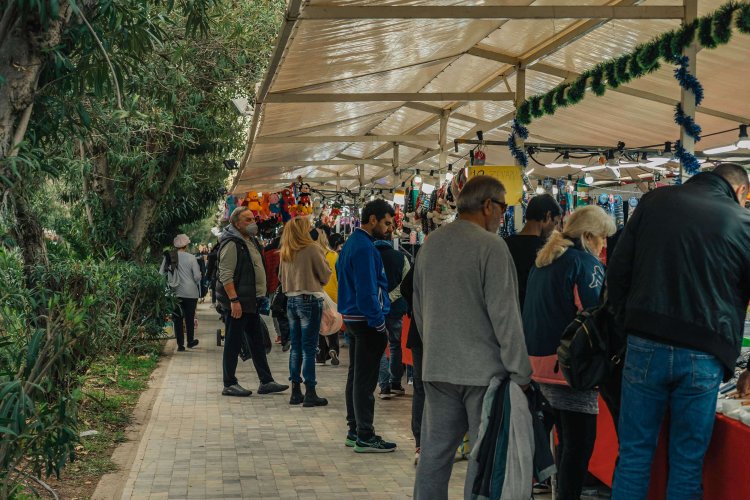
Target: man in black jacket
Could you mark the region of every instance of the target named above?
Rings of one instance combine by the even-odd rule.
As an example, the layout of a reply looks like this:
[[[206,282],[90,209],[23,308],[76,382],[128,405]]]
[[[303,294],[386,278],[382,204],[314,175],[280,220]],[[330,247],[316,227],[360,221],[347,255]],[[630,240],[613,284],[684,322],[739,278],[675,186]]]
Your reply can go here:
[[[217,290],[217,298],[225,310],[229,310],[223,358],[223,378],[224,384],[223,395],[244,397],[250,396],[252,392],[240,386],[236,377],[236,371],[243,335],[247,336],[253,364],[260,380],[258,394],[264,394],[285,391],[289,386],[276,383],[273,379],[267,359],[259,310],[269,305],[266,295],[266,279],[262,249],[254,237],[259,232],[252,213],[247,207],[238,207],[231,213],[229,225],[222,234],[220,241]]]
[[[653,456],[665,411],[670,410],[670,468],[666,498],[700,498],[703,458],[711,438],[718,388],[722,378],[731,379],[739,355],[746,309],[750,298],[750,212],[743,207],[750,185],[745,168],[735,164],[723,164],[713,171],[696,175],[682,186],[660,188],[644,196],[622,235],[609,264],[608,276],[609,298],[628,335],[627,355],[624,368],[621,411],[619,423],[620,454],[613,487],[613,499],[646,499]]]

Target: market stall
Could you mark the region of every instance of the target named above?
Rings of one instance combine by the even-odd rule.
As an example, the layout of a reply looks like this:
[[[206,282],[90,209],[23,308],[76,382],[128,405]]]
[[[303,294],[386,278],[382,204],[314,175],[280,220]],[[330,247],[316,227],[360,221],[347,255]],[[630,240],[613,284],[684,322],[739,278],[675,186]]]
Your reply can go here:
[[[704,499],[741,500],[747,499],[750,491],[750,462],[747,458],[747,454],[750,449],[750,427],[736,420],[717,414],[711,442],[705,458],[703,478]],[[617,455],[618,443],[611,415],[605,403],[600,399],[599,407],[600,411],[597,421],[597,437],[593,455],[589,464],[589,470],[593,475],[606,484],[611,486]],[[668,473],[667,453],[669,436],[668,427],[664,426],[653,463],[649,499],[656,500],[665,498]]]

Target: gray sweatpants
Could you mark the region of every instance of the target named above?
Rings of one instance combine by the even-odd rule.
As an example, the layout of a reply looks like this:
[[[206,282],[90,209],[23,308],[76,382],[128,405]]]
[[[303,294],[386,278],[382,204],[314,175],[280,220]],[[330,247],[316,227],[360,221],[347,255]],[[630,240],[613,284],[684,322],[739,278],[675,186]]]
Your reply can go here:
[[[414,491],[414,500],[447,500],[449,483],[456,452],[468,430],[470,443],[476,442],[481,418],[481,411],[487,386],[465,386],[439,382],[424,382],[425,393],[426,397],[421,430],[421,454],[417,468]],[[463,498],[470,499],[473,483],[477,473],[477,462],[469,458],[469,462]]]

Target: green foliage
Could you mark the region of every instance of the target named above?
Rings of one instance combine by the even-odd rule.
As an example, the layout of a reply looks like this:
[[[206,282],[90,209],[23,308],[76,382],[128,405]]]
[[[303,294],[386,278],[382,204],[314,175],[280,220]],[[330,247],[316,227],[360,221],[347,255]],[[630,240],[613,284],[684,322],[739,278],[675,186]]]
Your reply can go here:
[[[78,261],[67,258],[53,258],[49,268],[40,267],[34,270],[35,289],[27,289],[20,259],[15,253],[0,249],[0,296],[3,300],[0,310],[0,402],[0,483],[8,489],[7,473],[27,456],[32,471],[39,475],[57,474],[73,456],[78,440],[78,407],[81,397],[78,378],[97,357],[112,353],[136,353],[145,350],[163,335],[164,318],[174,307],[174,298],[166,295],[164,279],[152,268],[115,260],[99,261]]]

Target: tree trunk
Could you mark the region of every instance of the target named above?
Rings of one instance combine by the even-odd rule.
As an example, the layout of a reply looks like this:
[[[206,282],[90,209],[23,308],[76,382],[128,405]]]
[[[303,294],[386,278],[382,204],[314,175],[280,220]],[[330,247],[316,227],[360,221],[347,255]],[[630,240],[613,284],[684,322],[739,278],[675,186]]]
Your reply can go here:
[[[36,216],[31,209],[26,198],[22,195],[13,195],[13,206],[15,218],[15,224],[12,230],[12,234],[18,246],[21,250],[27,278],[30,276],[30,271],[34,266],[39,265],[47,266],[49,263],[47,251],[42,227]]]
[[[145,237],[151,225],[156,211],[163,197],[166,195],[177,176],[180,166],[185,158],[185,148],[180,148],[170,166],[166,177],[160,188],[156,194],[147,194],[144,200],[140,205],[133,219],[133,224],[127,235],[135,256],[139,261],[143,253],[145,244]]]
[[[24,113],[33,103],[38,81],[43,68],[46,56],[45,51],[59,45],[62,33],[70,17],[71,9],[68,1],[61,1],[60,6],[60,15],[58,19],[51,21],[47,30],[43,30],[40,23],[30,19],[25,23],[15,8],[16,2],[6,2],[6,10],[0,20],[0,75],[6,80],[0,87],[0,159],[12,154],[14,146],[14,136],[23,139],[23,134],[16,133]]]

